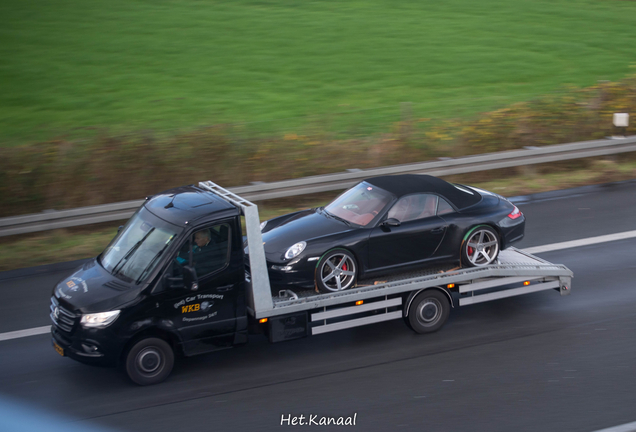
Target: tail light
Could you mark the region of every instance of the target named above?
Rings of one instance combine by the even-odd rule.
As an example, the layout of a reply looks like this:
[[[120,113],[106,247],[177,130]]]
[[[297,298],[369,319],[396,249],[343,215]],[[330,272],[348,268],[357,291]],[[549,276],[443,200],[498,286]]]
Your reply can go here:
[[[519,209],[515,206],[514,205],[514,209],[508,216],[509,218],[514,220],[515,219],[516,219],[523,215],[522,214]]]

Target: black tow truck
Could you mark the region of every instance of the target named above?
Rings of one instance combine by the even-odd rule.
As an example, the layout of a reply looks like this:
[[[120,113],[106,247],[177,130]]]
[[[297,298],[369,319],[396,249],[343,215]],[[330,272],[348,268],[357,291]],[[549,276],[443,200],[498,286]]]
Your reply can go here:
[[[563,265],[553,264],[513,248],[502,251],[496,264],[483,267],[462,269],[428,269],[391,276],[381,281],[359,281],[356,288],[322,295],[314,290],[271,292],[263,247],[257,206],[211,182],[202,182],[197,186],[179,187],[148,198],[99,256],[84,264],[54,288],[50,308],[53,347],[60,354],[85,363],[109,366],[122,366],[132,381],[141,385],[155,384],[167,379],[173,367],[175,355],[191,356],[247,343],[249,333],[263,333],[272,343],[395,319],[403,319],[409,328],[419,333],[429,333],[441,329],[453,307],[551,289],[566,295],[570,293],[572,272]],[[242,216],[247,237],[247,247],[244,242]]]

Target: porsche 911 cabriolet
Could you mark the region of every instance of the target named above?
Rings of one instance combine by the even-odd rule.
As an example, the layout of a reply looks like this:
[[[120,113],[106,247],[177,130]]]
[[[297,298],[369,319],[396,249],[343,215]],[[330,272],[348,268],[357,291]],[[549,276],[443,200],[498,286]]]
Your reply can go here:
[[[327,206],[292,213],[263,222],[261,228],[269,274],[273,289],[300,287],[305,288],[316,288],[322,292],[337,292],[354,287],[358,278],[362,279],[418,267],[456,262],[463,266],[485,266],[496,262],[499,251],[524,237],[525,218],[518,208],[502,196],[473,187],[449,183],[433,176],[408,174],[370,178],[363,181],[343,193]]]

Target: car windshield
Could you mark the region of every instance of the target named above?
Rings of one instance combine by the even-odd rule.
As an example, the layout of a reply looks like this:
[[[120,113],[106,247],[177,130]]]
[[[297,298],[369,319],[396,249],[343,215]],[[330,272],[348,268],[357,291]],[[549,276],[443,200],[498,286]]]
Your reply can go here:
[[[183,230],[175,225],[170,224],[155,216],[143,207],[133,215],[124,227],[111,242],[100,256],[99,261],[102,266],[112,274],[128,281],[140,282],[152,271],[159,262],[161,256],[175,239]]]
[[[391,194],[381,189],[364,182],[362,182],[342,194],[331,203],[323,209],[331,215],[357,225],[366,226],[391,202],[392,198]]]

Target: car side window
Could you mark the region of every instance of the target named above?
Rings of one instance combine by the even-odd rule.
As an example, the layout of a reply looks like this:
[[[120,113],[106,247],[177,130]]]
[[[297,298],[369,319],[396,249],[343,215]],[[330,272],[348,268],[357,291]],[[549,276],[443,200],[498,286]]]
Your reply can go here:
[[[198,277],[200,278],[224,268],[228,263],[230,255],[231,237],[231,228],[229,224],[223,223],[204,228],[196,231],[191,237],[192,251],[192,265],[196,271]]]
[[[436,195],[428,194],[416,194],[403,197],[396,202],[389,212],[387,218],[394,218],[402,222],[420,219],[428,217],[435,216],[438,203],[438,198]]]
[[[451,213],[455,211],[449,203],[444,199],[440,197],[438,201],[437,214],[437,215],[441,215]]]

